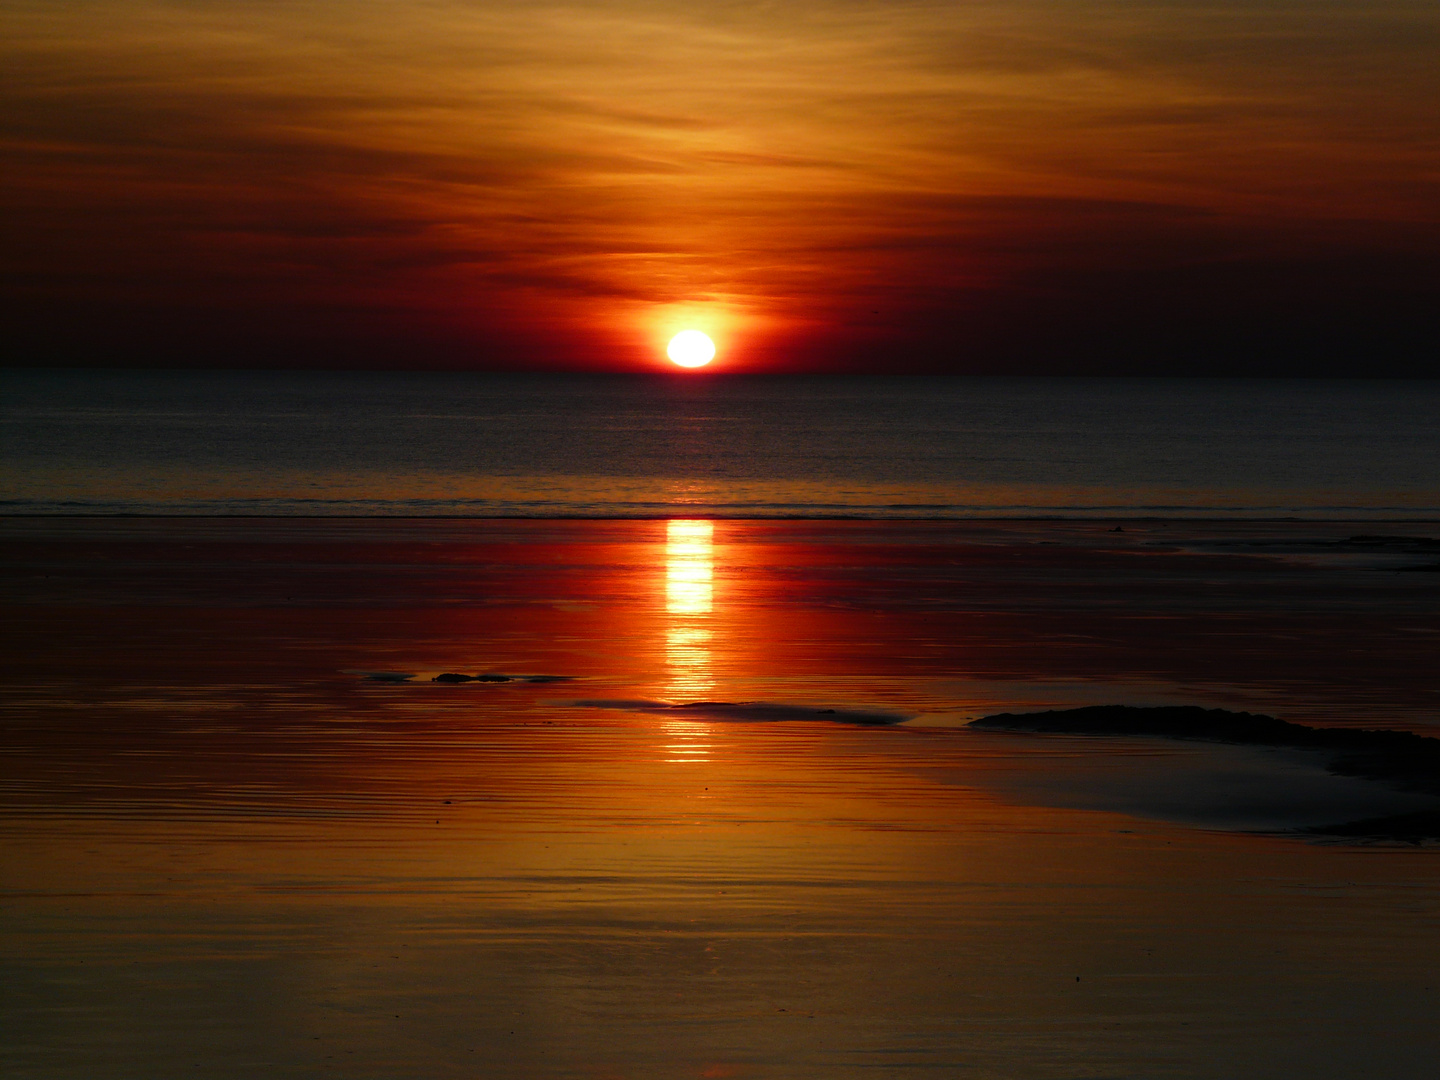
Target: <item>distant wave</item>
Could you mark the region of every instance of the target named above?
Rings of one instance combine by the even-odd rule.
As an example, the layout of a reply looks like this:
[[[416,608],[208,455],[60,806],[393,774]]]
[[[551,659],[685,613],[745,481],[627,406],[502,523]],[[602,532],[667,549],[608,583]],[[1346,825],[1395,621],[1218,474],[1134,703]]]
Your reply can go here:
[[[156,515],[329,517],[893,519],[1054,518],[1440,519],[1440,381],[971,379],[801,378],[674,381],[580,377],[321,373],[0,373],[0,515]]]
[[[208,500],[88,500],[0,499],[0,516],[154,516],[551,518],[663,519],[679,516],[713,519],[826,519],[901,520],[996,518],[1164,518],[1364,520],[1389,519],[1413,521],[1440,520],[1440,505],[1299,504],[1107,503],[1099,504],[917,503],[603,502],[544,500],[508,501],[474,499],[414,500],[277,498]]]

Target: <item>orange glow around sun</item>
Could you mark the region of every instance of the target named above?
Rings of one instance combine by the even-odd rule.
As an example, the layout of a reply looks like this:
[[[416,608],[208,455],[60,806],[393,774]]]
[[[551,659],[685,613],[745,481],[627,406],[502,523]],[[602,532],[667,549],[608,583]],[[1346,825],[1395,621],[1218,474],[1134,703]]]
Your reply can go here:
[[[783,5],[634,0],[581,3],[445,0],[424,4],[94,1],[67,5],[26,0],[0,34],[0,70],[23,72],[5,87],[7,238],[0,250],[0,299],[20,320],[5,333],[42,366],[103,353],[120,366],[358,365],[491,370],[1053,372],[1168,373],[1183,353],[1208,366],[1240,341],[1286,345],[1306,373],[1318,344],[1350,362],[1350,339],[1379,356],[1381,338],[1433,365],[1433,313],[1440,299],[1436,204],[1439,5],[1421,0],[1346,0],[1330,5],[1129,1],[1104,8],[1043,0],[885,5],[823,0]],[[706,335],[717,353],[667,357],[667,346],[682,330]],[[1177,345],[1158,358],[1157,334]]]

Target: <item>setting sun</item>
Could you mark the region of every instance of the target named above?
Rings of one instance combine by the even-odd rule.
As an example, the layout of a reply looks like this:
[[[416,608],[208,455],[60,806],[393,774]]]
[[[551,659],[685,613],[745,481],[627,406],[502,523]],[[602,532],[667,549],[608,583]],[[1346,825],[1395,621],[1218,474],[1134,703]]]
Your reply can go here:
[[[715,346],[709,337],[700,331],[686,330],[675,335],[668,345],[667,354],[674,363],[682,367],[695,368],[708,364],[715,356]]]

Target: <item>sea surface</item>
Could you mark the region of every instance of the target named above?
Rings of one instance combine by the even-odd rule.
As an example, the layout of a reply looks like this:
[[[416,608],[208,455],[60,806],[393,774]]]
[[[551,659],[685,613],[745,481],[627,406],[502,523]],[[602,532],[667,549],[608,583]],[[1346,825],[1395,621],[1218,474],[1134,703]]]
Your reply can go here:
[[[11,372],[0,376],[0,513],[434,516],[783,518],[788,517],[932,518],[1137,515],[1189,517],[1440,518],[1440,381],[747,377],[225,372]]]
[[[1197,705],[1263,713],[1301,724],[1440,733],[1440,523],[1430,384],[210,375],[10,375],[4,377],[5,512],[0,514],[0,1075],[18,1080],[330,1078],[338,1080],[849,1080],[930,1076],[976,1080],[1431,1080],[1440,1051],[1440,845],[1362,824],[1440,811],[1440,795],[1346,774],[1313,750],[977,729],[975,717],[1089,705]]]

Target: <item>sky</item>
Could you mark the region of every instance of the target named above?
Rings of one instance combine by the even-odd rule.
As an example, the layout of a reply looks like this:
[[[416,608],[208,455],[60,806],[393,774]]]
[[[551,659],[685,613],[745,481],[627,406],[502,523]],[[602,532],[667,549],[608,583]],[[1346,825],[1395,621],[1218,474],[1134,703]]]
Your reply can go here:
[[[666,368],[665,344],[679,329],[701,329],[717,342],[713,371],[1028,374],[1440,374],[1440,6],[1432,0],[974,0],[873,0],[528,2],[446,0],[0,0],[0,189],[6,208],[0,266],[10,365],[649,371]]]

